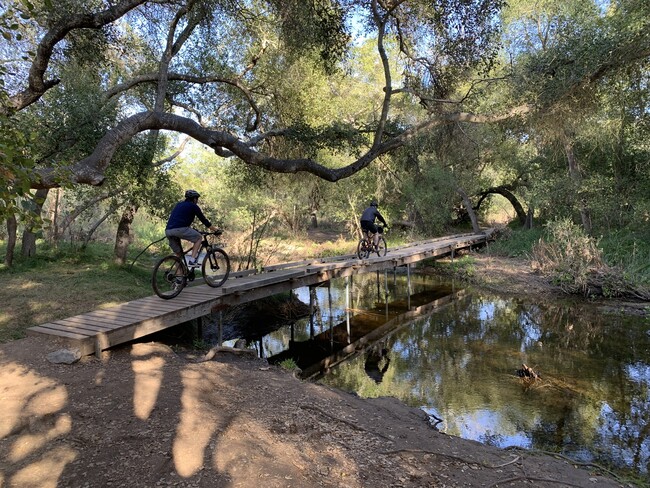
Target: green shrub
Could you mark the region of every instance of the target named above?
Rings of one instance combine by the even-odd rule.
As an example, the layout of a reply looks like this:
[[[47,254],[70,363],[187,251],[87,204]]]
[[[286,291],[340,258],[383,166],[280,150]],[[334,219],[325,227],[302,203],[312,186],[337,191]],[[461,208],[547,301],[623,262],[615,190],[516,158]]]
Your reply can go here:
[[[298,369],[299,369],[297,364],[293,358],[289,358],[284,360],[279,363],[280,367],[286,370],[292,371]]]
[[[599,245],[599,240],[585,234],[582,228],[568,219],[561,219],[548,223],[547,228],[547,236],[543,238],[533,247],[532,256],[532,266],[549,275],[554,283],[567,293],[578,293],[588,296],[595,296],[637,298],[645,299],[650,298],[650,292],[632,281],[624,269],[610,265],[606,262],[603,251]]]
[[[532,248],[540,239],[545,234],[542,228],[525,229],[521,228],[517,229],[505,228],[500,230],[495,241],[489,244],[488,249],[490,254],[508,257],[527,257],[531,255]]]

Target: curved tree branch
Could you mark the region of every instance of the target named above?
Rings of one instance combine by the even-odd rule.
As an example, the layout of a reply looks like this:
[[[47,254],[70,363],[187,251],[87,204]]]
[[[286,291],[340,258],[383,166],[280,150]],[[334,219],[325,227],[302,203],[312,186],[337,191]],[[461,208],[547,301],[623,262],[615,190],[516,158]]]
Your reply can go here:
[[[69,16],[63,21],[54,26],[47,32],[38,45],[28,76],[28,87],[10,97],[0,108],[0,114],[7,115],[13,112],[21,110],[35,102],[48,90],[59,83],[59,79],[45,80],[45,75],[55,46],[72,30],[85,28],[98,29],[122,17],[128,12],[151,0],[123,0],[115,5],[103,11],[92,14],[82,14]]]
[[[48,188],[60,186],[63,181],[99,185],[104,181],[104,173],[117,149],[137,134],[149,130],[168,130],[185,134],[213,149],[218,154],[231,153],[246,163],[275,172],[285,173],[308,172],[325,180],[333,182],[351,176],[367,166],[378,157],[403,146],[417,134],[443,124],[461,121],[472,123],[482,123],[495,122],[527,113],[531,108],[523,105],[503,114],[490,116],[465,113],[442,114],[392,137],[384,142],[374,145],[360,158],[341,168],[329,168],[310,158],[288,159],[280,159],[268,156],[256,150],[247,142],[239,139],[228,132],[207,129],[191,119],[173,114],[156,112],[143,112],[125,119],[104,135],[91,155],[72,166],[64,169],[45,169],[35,172],[32,188]]]
[[[239,89],[242,93],[251,107],[255,114],[254,120],[247,129],[250,131],[258,128],[261,116],[261,112],[252,95],[251,91],[240,81],[239,77],[233,78],[218,76],[204,76],[202,77],[171,72],[169,72],[166,78],[170,81],[181,81],[198,84],[217,83],[223,83],[228,84]],[[156,73],[149,73],[140,75],[113,87],[105,93],[105,99],[107,100],[142,83],[159,82],[159,75]]]
[[[382,110],[380,118],[373,142],[373,148],[379,146],[381,142],[390,107],[390,102],[392,94],[392,83],[388,58],[384,45],[384,38],[386,26],[386,17],[381,16],[378,9],[377,0],[372,0],[372,8],[373,18],[378,29],[377,40],[377,47],[382,64],[385,79],[384,94],[384,98],[382,104]]]

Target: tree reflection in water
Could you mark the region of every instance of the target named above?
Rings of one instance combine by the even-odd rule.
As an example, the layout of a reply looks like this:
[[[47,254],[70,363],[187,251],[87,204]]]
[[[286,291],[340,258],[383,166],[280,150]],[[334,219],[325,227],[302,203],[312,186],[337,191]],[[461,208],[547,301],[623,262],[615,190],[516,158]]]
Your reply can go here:
[[[354,276],[347,319],[353,328],[370,324],[376,330],[388,322],[400,324],[382,339],[381,347],[390,359],[389,367],[369,365],[374,374],[368,374],[369,344],[340,363],[330,365],[321,381],[366,397],[394,396],[443,420],[437,427],[441,431],[501,447],[514,446],[560,452],[578,461],[593,462],[625,469],[644,475],[649,472],[650,452],[650,337],[642,320],[636,317],[602,316],[587,307],[569,303],[530,302],[466,291],[467,297],[401,324],[399,316],[415,306],[408,302],[406,276],[379,275]],[[345,279],[332,282],[330,291],[317,289],[320,316],[315,331],[326,334],[332,323],[342,327],[346,322]],[[449,294],[454,287],[425,277],[412,275],[410,299],[442,290]],[[514,374],[523,362],[542,375],[542,381],[525,383]],[[285,329],[265,338],[268,357],[279,340],[287,346]],[[317,342],[298,321],[293,326],[294,341]],[[345,341],[333,333],[327,347],[333,350],[335,341]],[[297,290],[297,296],[308,297],[308,291]],[[358,340],[353,329],[347,340]],[[379,382],[376,377],[377,367],[381,373]]]

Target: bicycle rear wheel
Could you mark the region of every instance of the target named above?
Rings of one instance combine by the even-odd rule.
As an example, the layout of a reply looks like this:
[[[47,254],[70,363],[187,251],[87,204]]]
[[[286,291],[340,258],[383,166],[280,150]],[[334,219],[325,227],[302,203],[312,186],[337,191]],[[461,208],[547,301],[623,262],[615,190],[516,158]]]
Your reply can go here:
[[[203,278],[208,285],[215,288],[221,286],[228,278],[230,271],[230,264],[229,257],[223,249],[218,248],[214,248],[207,253],[203,261],[202,270]]]
[[[169,255],[160,259],[155,265],[152,276],[152,286],[154,291],[160,298],[169,299],[176,297],[187,284],[187,276],[185,272],[185,268],[180,258],[174,255]]]
[[[379,236],[379,241],[377,245],[377,255],[380,257],[385,256],[387,252],[387,244],[385,239],[383,236]]]
[[[357,255],[359,259],[365,259],[369,257],[370,251],[370,246],[369,241],[368,241],[364,238],[359,241],[357,249]]]

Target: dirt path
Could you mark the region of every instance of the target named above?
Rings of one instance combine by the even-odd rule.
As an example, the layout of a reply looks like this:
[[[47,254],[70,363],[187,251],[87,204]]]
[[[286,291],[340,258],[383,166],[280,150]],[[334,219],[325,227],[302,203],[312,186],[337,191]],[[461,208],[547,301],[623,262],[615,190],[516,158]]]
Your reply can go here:
[[[464,486],[608,487],[623,486],[589,466],[575,466],[564,459],[520,451],[506,451],[442,434],[432,429],[422,413],[389,398],[370,400],[295,379],[292,374],[258,359],[248,359],[222,352],[209,362],[189,353],[180,353],[158,343],[142,343],[105,353],[103,358],[87,357],[72,365],[54,365],[46,359],[48,353],[60,347],[48,339],[30,338],[0,345],[0,487],[281,487],[457,487]],[[494,261],[483,269],[492,277],[498,270]],[[512,284],[515,275],[503,278]]]

